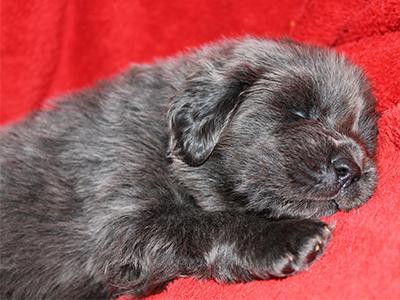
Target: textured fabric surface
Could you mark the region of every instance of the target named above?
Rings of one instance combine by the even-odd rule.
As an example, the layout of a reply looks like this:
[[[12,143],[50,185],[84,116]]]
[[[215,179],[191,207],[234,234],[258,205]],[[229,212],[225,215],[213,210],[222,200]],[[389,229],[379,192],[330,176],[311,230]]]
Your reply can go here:
[[[203,0],[149,1],[140,0],[86,1],[61,0],[55,1],[40,1],[2,0],[1,5],[1,85],[0,122],[4,124],[20,119],[28,112],[42,105],[46,99],[89,85],[101,78],[106,78],[126,67],[131,62],[148,62],[155,58],[173,54],[183,49],[220,38],[250,34],[269,37],[288,36],[298,40],[336,48],[365,70],[372,83],[380,111],[378,155],[379,181],[374,197],[364,206],[347,214],[339,213],[324,220],[337,223],[333,238],[323,257],[306,272],[283,280],[259,281],[245,284],[221,285],[211,281],[188,279],[175,280],[161,293],[149,298],[155,299],[400,299],[400,179],[400,2],[393,0],[287,0],[207,1]]]

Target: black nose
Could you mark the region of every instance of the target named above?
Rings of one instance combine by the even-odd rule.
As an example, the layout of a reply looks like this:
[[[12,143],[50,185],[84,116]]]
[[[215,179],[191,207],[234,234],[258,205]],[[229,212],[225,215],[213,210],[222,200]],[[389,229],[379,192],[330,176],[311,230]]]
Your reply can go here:
[[[336,159],[332,161],[332,164],[338,180],[340,184],[344,187],[348,186],[359,179],[361,175],[361,170],[359,166],[351,159],[347,158],[342,158],[342,157]]]

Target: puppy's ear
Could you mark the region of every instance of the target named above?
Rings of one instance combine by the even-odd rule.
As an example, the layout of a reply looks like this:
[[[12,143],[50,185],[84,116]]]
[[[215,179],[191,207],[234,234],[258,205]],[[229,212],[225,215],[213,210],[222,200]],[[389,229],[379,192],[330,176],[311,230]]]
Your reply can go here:
[[[243,93],[258,77],[258,72],[252,70],[250,66],[247,65],[231,66],[229,70],[221,71],[213,69],[204,70],[197,73],[188,80],[183,89],[176,96],[169,112],[169,123],[171,135],[170,148],[171,153],[178,157],[190,166],[198,166],[204,163],[210,155],[218,141],[220,136],[224,129],[231,119],[236,109],[243,99]]]

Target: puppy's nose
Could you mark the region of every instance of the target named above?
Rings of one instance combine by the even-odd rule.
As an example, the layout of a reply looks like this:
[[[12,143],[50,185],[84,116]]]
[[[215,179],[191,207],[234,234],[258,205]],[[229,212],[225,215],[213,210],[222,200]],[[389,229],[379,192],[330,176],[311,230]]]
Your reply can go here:
[[[332,161],[332,165],[338,181],[344,187],[346,187],[353,183],[353,182],[358,181],[361,175],[361,170],[357,163],[353,160],[348,158],[342,157],[337,157]]]

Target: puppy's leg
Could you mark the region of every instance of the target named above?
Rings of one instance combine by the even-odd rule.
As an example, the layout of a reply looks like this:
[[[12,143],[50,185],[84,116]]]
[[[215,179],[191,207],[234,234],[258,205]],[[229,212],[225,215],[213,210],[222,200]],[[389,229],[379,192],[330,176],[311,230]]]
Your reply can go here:
[[[267,279],[273,277],[285,277],[304,270],[317,258],[321,255],[331,235],[331,229],[324,223],[316,220],[306,219],[295,219],[267,220],[259,217],[243,215],[239,217],[232,216],[230,222],[221,228],[218,238],[214,240],[213,245],[207,256],[207,265],[211,272],[211,276],[219,281],[226,282],[248,281],[255,279]]]
[[[231,212],[206,212],[192,208],[172,207],[160,207],[152,210],[142,211],[139,216],[127,216],[111,222],[100,236],[96,253],[97,267],[104,272],[108,281],[108,286],[113,296],[128,293],[143,295],[153,292],[178,276],[192,276],[200,278],[213,278],[221,282],[236,282],[287,276],[303,270],[321,254],[331,234],[329,227],[320,221],[306,219],[272,220],[249,214],[239,214]]]

